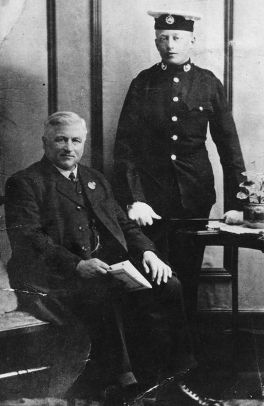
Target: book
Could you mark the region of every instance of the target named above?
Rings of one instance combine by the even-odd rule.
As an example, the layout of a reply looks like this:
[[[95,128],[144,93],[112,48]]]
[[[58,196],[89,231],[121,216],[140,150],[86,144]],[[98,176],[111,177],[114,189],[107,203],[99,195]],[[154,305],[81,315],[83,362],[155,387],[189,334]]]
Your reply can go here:
[[[245,234],[253,234],[258,235],[263,233],[264,229],[251,228],[247,227],[246,226],[245,224],[239,225],[230,225],[223,223],[222,225],[221,223],[220,230],[222,232],[226,232],[234,234],[242,235]]]
[[[207,228],[209,230],[217,230],[221,232],[234,234],[241,235],[249,234],[250,235],[254,234],[255,235],[263,234],[264,233],[264,229],[256,228],[252,228],[246,227],[246,225],[245,224],[235,225],[230,225],[225,223],[213,222],[209,222],[209,224]]]
[[[149,282],[135,267],[129,260],[127,260],[122,262],[111,265],[107,272],[111,273],[115,277],[123,282],[125,287],[131,291],[135,291],[143,289],[147,289],[152,288],[151,284]]]

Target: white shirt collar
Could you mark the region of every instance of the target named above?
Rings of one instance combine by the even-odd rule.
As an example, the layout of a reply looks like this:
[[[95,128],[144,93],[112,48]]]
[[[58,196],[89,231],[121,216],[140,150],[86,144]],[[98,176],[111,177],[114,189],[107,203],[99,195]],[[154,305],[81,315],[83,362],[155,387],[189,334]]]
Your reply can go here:
[[[76,179],[77,177],[77,172],[78,168],[77,164],[73,170],[65,170],[60,168],[55,165],[54,165],[56,168],[64,177],[69,178],[70,173],[73,172],[75,176]]]

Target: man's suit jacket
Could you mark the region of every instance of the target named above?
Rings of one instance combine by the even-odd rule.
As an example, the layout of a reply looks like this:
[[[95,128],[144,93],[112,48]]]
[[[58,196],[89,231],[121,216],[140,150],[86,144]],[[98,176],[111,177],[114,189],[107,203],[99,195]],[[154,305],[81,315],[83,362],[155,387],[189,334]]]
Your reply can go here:
[[[109,184],[101,174],[95,170],[79,164],[78,173],[85,199],[80,199],[75,191],[69,192],[68,181],[44,156],[42,160],[19,172],[9,178],[6,184],[6,222],[12,250],[12,256],[8,264],[8,269],[11,282],[14,287],[36,289],[43,292],[62,292],[73,289],[78,279],[76,267],[80,260],[90,258],[90,253],[88,241],[89,235],[89,230],[86,205],[83,203],[86,199],[95,216],[108,231],[115,244],[117,253],[116,262],[122,259],[129,254],[140,257],[145,250],[154,250],[154,245],[140,230],[135,223],[129,220],[114,199]]]

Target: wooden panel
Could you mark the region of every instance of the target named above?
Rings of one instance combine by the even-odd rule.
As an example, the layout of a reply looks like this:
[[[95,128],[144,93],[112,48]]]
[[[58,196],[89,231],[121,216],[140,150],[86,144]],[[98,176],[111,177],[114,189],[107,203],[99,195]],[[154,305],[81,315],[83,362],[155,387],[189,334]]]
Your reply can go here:
[[[92,166],[99,170],[103,170],[103,111],[102,88],[102,43],[101,0],[92,0],[91,3],[91,79],[91,98],[92,102],[91,107],[91,138],[92,160]]]
[[[49,115],[56,111],[57,111],[57,90],[58,92],[57,85],[57,47],[56,24],[56,5],[55,0],[47,0],[47,42],[48,48],[47,46],[48,58],[48,113]]]
[[[57,61],[57,106],[58,110],[71,111],[75,112],[85,119],[87,124],[88,133],[85,151],[83,157],[83,163],[90,166],[92,153],[91,150],[91,29],[90,25],[91,1],[83,0],[79,0],[73,4],[71,0],[56,0],[56,27]]]

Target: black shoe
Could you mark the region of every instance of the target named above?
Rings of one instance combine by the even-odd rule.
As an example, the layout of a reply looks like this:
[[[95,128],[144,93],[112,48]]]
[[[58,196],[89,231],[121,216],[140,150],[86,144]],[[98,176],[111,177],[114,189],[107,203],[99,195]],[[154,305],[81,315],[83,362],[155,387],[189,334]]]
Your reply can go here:
[[[194,402],[193,404],[199,405],[202,406],[223,406],[224,404],[225,403],[221,400],[216,400],[211,398],[203,397],[192,391],[188,386],[183,383],[179,383],[177,384],[180,392]]]
[[[209,398],[201,396],[194,392],[185,384],[169,378],[169,380],[162,382],[158,391],[156,399],[156,406],[166,406],[174,404],[180,406],[223,406],[223,401]]]

